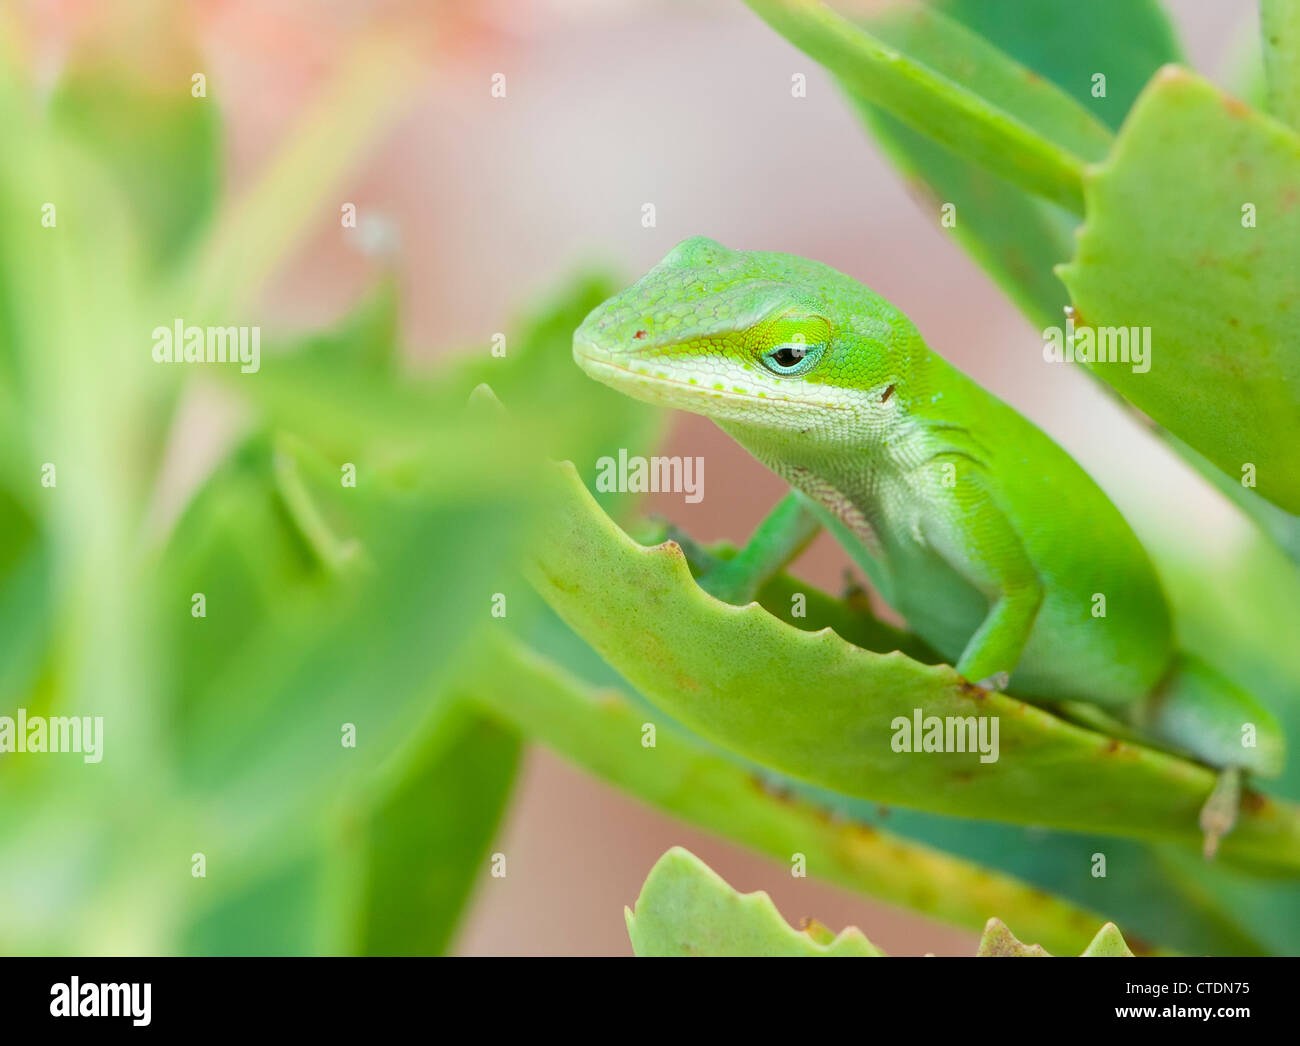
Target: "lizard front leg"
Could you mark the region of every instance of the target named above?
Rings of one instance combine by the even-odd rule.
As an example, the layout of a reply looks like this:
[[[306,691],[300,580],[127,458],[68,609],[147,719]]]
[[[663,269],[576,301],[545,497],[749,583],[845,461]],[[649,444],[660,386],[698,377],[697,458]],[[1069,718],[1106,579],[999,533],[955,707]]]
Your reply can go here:
[[[1031,633],[1043,595],[1041,587],[1026,586],[1005,590],[994,600],[986,617],[967,644],[955,667],[966,678],[988,688],[1000,690],[1005,689]]]
[[[699,576],[698,582],[703,589],[722,601],[738,605],[752,601],[763,584],[782,570],[805,549],[820,529],[820,525],[799,495],[791,491],[773,509],[758,526],[744,547],[732,558],[716,565]]]
[[[1001,690],[1006,687],[1028,641],[1046,590],[1014,527],[970,467],[959,480],[951,470],[940,469],[939,496],[927,499],[929,510],[919,526],[924,539],[949,565],[989,598],[988,612],[967,642],[954,667],[965,677],[983,686]],[[951,463],[931,461],[931,466]]]

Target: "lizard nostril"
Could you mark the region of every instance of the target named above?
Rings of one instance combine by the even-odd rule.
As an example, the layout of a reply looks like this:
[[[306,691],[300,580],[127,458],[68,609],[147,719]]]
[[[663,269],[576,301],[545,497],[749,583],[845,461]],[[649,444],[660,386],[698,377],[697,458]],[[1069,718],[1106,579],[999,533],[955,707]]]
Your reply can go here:
[[[634,340],[639,340],[643,338],[647,332],[644,330],[638,330],[634,335]]]

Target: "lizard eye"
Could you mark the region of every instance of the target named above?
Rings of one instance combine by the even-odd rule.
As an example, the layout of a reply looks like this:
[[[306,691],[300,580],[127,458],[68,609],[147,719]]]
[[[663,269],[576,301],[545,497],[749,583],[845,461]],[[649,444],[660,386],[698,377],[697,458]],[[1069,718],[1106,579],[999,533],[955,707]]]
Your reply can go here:
[[[814,366],[824,352],[825,345],[812,345],[800,342],[790,342],[775,346],[760,357],[763,364],[774,373],[785,376],[802,374]]]

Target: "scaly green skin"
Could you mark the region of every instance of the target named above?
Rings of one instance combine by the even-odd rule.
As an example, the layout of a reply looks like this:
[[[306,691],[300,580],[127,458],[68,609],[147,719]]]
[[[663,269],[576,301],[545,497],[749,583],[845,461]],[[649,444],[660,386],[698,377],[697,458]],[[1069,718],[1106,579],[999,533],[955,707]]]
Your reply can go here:
[[[784,254],[734,251],[701,236],[683,242],[636,284],[594,310],[575,333],[574,357],[589,375],[636,398],[708,416],[795,489],[795,498],[832,531],[908,624],[970,680],[1011,686],[1021,697],[1109,706],[1139,725],[1196,722],[1200,735],[1162,738],[1216,764],[1276,773],[1281,748],[1270,716],[1247,695],[1175,649],[1167,603],[1147,554],[1121,515],[1082,469],[1040,430],[931,351],[907,316],[864,286],[823,264]],[[751,543],[802,547],[809,535],[784,503]],[[1240,723],[1258,722],[1263,753],[1240,747]],[[781,557],[768,550],[740,558],[775,568]],[[1223,724],[1208,742],[1202,735],[1207,718]],[[1186,666],[1194,665],[1197,686],[1183,685]],[[1094,616],[1097,596],[1105,596],[1105,616]]]

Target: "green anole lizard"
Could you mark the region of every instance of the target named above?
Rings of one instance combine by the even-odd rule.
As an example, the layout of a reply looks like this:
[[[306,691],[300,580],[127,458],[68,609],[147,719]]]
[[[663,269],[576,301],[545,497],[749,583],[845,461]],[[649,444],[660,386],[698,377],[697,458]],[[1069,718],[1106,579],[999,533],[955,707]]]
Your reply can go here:
[[[1199,759],[1222,771],[1201,817],[1208,857],[1235,819],[1242,770],[1272,776],[1281,771],[1283,740],[1275,720],[1254,698],[1201,661],[1176,649],[1166,597],[1146,552],[1120,513],[1079,465],[1035,426],[933,352],[904,313],[853,279],[820,263],[780,253],[731,250],[702,236],[682,242],[640,281],[595,309],[574,334],[574,358],[589,375],[635,398],[706,415],[793,488],[735,557],[701,576],[701,586],[726,602],[745,603],[825,526],[910,626],[969,680],[1063,709],[1090,725],[1111,725]]]

